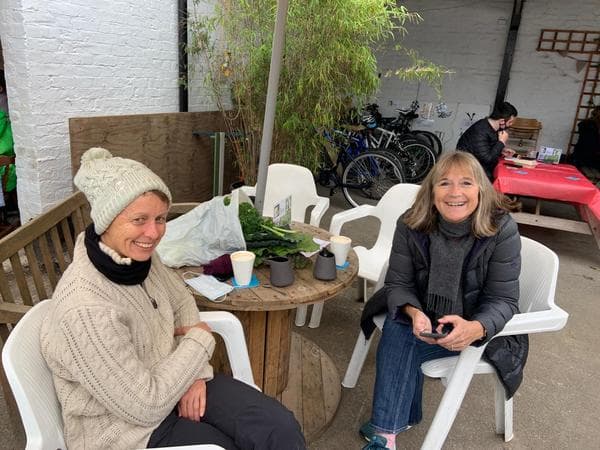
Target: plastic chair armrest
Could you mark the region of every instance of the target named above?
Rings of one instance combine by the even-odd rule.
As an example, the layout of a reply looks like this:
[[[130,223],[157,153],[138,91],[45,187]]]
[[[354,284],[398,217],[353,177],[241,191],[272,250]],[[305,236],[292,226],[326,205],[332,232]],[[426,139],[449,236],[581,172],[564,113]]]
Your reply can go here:
[[[237,379],[255,387],[243,329],[239,319],[229,312],[221,311],[212,311],[208,312],[199,312],[200,320],[205,322],[213,331],[221,336],[225,344],[233,376]]]
[[[338,213],[333,216],[331,220],[329,231],[332,235],[339,235],[343,224],[349,221],[357,219],[371,215],[371,213],[376,207],[372,205],[360,205],[360,206],[344,211]]]
[[[329,208],[330,202],[329,198],[322,197],[318,197],[317,202],[311,213],[310,220],[310,225],[317,227],[319,226],[320,221],[328,208]]]
[[[505,326],[502,331],[495,335],[494,337],[510,335],[528,334],[552,331],[557,331],[563,328],[566,324],[569,315],[567,312],[555,305],[552,305],[550,310],[516,314]]]

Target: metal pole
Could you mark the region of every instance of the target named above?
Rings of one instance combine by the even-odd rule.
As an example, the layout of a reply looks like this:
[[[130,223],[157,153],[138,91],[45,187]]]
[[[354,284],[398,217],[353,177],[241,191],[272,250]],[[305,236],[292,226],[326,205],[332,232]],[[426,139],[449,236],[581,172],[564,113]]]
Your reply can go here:
[[[267,172],[270,161],[270,157],[274,124],[278,88],[285,38],[285,26],[288,7],[288,0],[279,0],[278,3],[273,42],[269,76],[264,118],[257,179],[255,205],[256,209],[262,213],[265,193]]]

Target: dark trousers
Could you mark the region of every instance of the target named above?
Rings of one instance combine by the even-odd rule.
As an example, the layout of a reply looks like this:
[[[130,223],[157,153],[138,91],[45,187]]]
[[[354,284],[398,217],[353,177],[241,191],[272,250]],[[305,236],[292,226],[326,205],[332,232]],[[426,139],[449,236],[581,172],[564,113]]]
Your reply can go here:
[[[215,444],[230,450],[260,449],[299,450],[307,448],[299,425],[292,413],[276,400],[245,384],[232,378],[217,373],[214,379],[207,383],[206,412],[199,423],[178,416],[176,407],[153,432],[148,443],[148,448],[197,444]]]

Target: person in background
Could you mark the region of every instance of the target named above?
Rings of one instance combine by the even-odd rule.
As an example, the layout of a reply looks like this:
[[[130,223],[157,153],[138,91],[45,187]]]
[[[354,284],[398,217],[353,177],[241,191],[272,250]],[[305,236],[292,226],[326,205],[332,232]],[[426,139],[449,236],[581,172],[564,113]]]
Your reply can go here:
[[[8,211],[18,211],[16,191],[16,185],[17,181],[15,164],[11,164],[0,166],[0,224],[8,223]],[[8,101],[6,91],[6,83],[3,69],[0,72],[0,157],[15,157],[14,144],[11,124],[9,116],[8,105]]]
[[[490,341],[519,310],[520,238],[516,224],[509,214],[517,205],[494,189],[476,159],[466,152],[453,152],[443,155],[422,183],[413,207],[399,218],[394,237],[384,287],[375,293],[365,306],[360,324],[368,339],[374,328],[372,316],[387,312],[376,356],[376,375],[371,419],[360,428],[359,432],[368,442],[364,449],[395,449],[396,435],[421,422],[423,377],[420,367],[423,362],[433,359],[456,356],[469,345],[479,346]],[[487,345],[484,355],[496,369],[506,389],[507,395],[510,399],[520,385],[528,350],[527,336],[508,336],[495,338]],[[426,337],[421,333],[446,332],[445,337]]]
[[[514,121],[518,113],[515,107],[507,102],[503,102],[495,107],[492,113],[489,117],[481,119],[470,126],[461,136],[458,141],[456,146],[458,150],[466,151],[474,155],[483,167],[488,179],[493,180],[493,172],[501,156],[513,156],[515,151],[506,147],[509,136],[508,130]]]
[[[600,106],[595,106],[592,110],[589,118],[581,121],[578,125],[578,140],[574,148],[572,159],[573,164],[585,173],[587,168],[600,171]]]
[[[305,449],[305,442],[298,422],[283,405],[252,387],[225,375],[214,374],[209,363],[215,344],[211,331],[205,323],[199,321],[199,313],[193,297],[177,274],[161,262],[155,250],[165,232],[167,214],[171,203],[171,194],[162,180],[143,164],[129,159],[114,157],[104,148],[92,148],[83,155],[74,182],[90,202],[92,223],[77,239],[72,262],[57,285],[49,314],[43,324],[40,337],[42,353],[51,371],[63,415],[65,443],[71,449],[129,449],[204,444],[216,444],[228,449]]]

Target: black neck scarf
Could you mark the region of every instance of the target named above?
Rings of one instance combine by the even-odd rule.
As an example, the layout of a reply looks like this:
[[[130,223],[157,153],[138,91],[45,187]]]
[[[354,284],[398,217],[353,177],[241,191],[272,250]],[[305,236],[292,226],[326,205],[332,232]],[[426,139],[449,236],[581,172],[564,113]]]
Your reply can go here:
[[[105,253],[99,246],[100,236],[95,233],[93,223],[86,228],[84,241],[88,255],[94,267],[111,281],[118,284],[127,285],[134,285],[141,284],[146,278],[150,270],[151,264],[151,259],[144,261],[138,261],[132,260],[131,265],[127,265],[117,264],[112,257]]]

